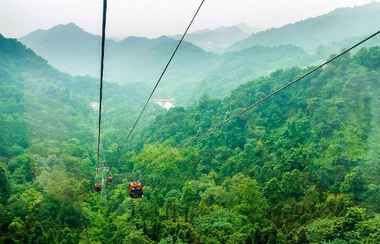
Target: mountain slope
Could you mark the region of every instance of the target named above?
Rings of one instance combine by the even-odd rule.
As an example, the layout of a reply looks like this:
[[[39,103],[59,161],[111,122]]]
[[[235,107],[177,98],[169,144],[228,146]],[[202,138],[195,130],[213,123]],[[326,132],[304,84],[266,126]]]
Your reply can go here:
[[[199,242],[208,243],[234,242],[239,243],[270,243],[274,240],[284,243],[363,242],[378,243],[379,210],[378,201],[380,196],[379,185],[379,147],[375,141],[380,127],[378,123],[379,72],[380,47],[360,50],[354,57],[346,56],[282,93],[260,107],[216,130],[209,130],[221,123],[230,115],[239,112],[286,82],[312,69],[295,68],[276,72],[246,84],[233,91],[231,96],[222,100],[203,98],[198,104],[186,109],[178,108],[158,117],[155,122],[142,136],[142,141],[150,143],[132,160],[136,175],[149,185],[161,185],[152,194],[165,192],[175,213],[174,219],[183,219],[192,226],[188,230],[195,235],[180,236],[184,242],[193,242],[189,238],[199,238]],[[160,162],[165,165],[164,172],[170,173],[165,182],[153,168]],[[165,162],[165,155],[172,160]],[[234,226],[232,230],[226,226]]]
[[[349,8],[343,8],[337,9],[329,13],[315,18],[311,18],[281,27],[259,32],[252,35],[248,38],[232,46],[230,50],[239,50],[258,45],[267,46],[287,45],[287,44],[299,46],[309,51],[313,51],[321,45],[325,45],[333,42],[337,42],[354,37],[367,35],[378,30],[378,24],[380,20],[378,13],[380,10],[380,3],[375,3]]]

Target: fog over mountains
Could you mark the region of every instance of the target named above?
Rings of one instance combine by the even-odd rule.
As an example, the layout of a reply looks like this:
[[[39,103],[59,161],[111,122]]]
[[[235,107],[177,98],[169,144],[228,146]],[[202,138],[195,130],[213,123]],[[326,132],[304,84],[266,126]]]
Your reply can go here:
[[[260,75],[275,68],[272,63],[261,61],[254,55],[250,56],[246,55],[242,56],[240,52],[225,54],[218,54],[207,51],[189,42],[184,42],[174,61],[162,83],[159,95],[173,97],[184,103],[190,102],[200,94],[193,93],[198,91],[204,80],[213,81],[216,73],[228,73],[232,71],[225,68],[226,59],[234,60],[234,67],[246,67],[246,72],[251,73],[250,77]],[[71,23],[66,25],[60,25],[47,30],[37,30],[20,39],[23,43],[34,50],[51,64],[59,69],[71,74],[98,77],[100,37],[87,32],[75,24]],[[128,84],[141,83],[149,86],[155,81],[169,58],[178,40],[163,36],[159,38],[153,39],[141,37],[129,37],[121,41],[107,40],[106,45],[106,79],[112,82],[120,84]],[[228,28],[223,30],[223,34],[218,33],[221,29],[194,34],[201,40],[206,40],[203,36],[215,36],[214,40],[222,39],[222,35],[226,35],[226,32],[236,33],[237,28]],[[293,55],[285,57],[280,55],[274,60],[285,65],[293,63],[280,61],[285,59],[289,61]],[[251,72],[248,66],[252,61],[262,63],[261,68],[252,67]],[[235,79],[239,80],[240,76],[233,76],[233,79],[227,82],[234,83]],[[238,81],[235,85],[223,86],[234,88],[242,82]],[[265,56],[265,54],[260,53],[260,57]],[[208,92],[213,93],[211,88]]]
[[[88,75],[97,77],[99,72],[99,61],[100,37],[86,32],[76,25],[72,24],[57,26],[48,30],[38,30],[22,38],[21,41],[34,50],[40,55],[45,58],[54,66],[68,73],[80,75]],[[156,79],[169,58],[173,48],[176,44],[176,40],[164,36],[156,39],[150,39],[142,37],[130,37],[120,41],[116,41],[108,39],[106,42],[106,69],[105,78],[110,81],[115,83],[122,84],[139,83],[150,84]],[[177,84],[173,84],[181,78],[182,85],[186,85],[190,81],[202,79],[202,75],[207,72],[204,70],[213,65],[216,60],[216,55],[205,51],[197,47],[190,43],[185,42],[177,56],[173,65],[167,74],[165,83],[171,89],[176,89]],[[162,89],[166,91],[169,89]]]
[[[315,18],[311,18],[278,28],[255,32],[259,30],[245,25],[240,25],[200,31],[190,33],[186,40],[181,47],[172,65],[160,86],[158,97],[173,97],[183,104],[191,103],[198,97],[204,94],[215,96],[223,96],[246,81],[269,73],[278,68],[310,65],[350,45],[355,41],[375,30],[380,20],[378,13],[380,9],[380,3],[372,3],[363,6],[337,9],[327,14]],[[143,37],[131,37],[118,41],[108,39],[106,43],[106,79],[113,83],[124,84],[144,84],[149,87],[154,83],[170,56],[177,42],[179,35],[170,37],[164,36],[152,39]],[[59,25],[47,30],[37,30],[19,39],[55,67],[70,74],[98,77],[100,40],[99,36],[87,32],[75,24],[71,23],[64,25]]]

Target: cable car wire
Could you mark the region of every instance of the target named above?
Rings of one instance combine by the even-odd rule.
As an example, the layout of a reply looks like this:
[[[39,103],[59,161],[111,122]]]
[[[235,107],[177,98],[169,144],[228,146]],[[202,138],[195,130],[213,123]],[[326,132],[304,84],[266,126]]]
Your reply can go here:
[[[327,65],[335,61],[351,51],[377,36],[380,34],[380,30],[362,40],[358,42],[352,46],[322,63],[311,70],[305,73],[299,77],[285,84],[271,93],[265,96],[256,102],[252,104],[240,111],[226,119],[218,125],[214,127],[209,129],[204,135],[212,134],[214,131],[223,127],[234,119],[242,116],[250,111],[255,109],[259,107],[263,104],[270,100],[286,89],[290,88],[298,82],[313,74]]]
[[[103,91],[104,66],[105,50],[106,31],[107,17],[107,0],[103,0],[103,17],[102,24],[101,55],[100,76],[99,98],[99,102],[98,121],[98,125],[97,146],[97,173],[99,173],[99,168],[101,165],[100,151],[101,143],[101,133],[102,113]]]
[[[188,32],[193,24],[201,9],[205,2],[205,0],[202,0],[191,20],[181,38],[178,42],[169,60],[165,66],[163,70],[155,84],[154,87],[151,92],[143,107],[134,123],[129,132],[127,136],[128,141],[131,137],[142,117],[147,108],[149,103],[156,91],[158,87],[174,58],[184,40],[188,33]]]

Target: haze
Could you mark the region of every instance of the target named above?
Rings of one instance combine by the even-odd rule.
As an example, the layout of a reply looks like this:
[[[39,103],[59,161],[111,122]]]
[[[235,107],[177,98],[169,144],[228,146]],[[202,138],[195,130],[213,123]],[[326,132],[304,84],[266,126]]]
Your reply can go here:
[[[339,7],[353,6],[373,2],[368,0],[306,0],[268,0],[264,1],[252,0],[208,0],[193,27],[192,31],[207,28],[214,28],[220,26],[226,26],[244,23],[260,28],[275,27],[310,17],[320,15]],[[19,37],[37,29],[46,29],[58,24],[63,24],[74,22],[89,32],[99,33],[101,0],[56,0],[52,1],[44,0],[12,0],[10,1],[0,1],[0,15],[2,19],[0,23],[0,33],[13,37]],[[175,34],[183,31],[200,0],[109,0],[109,35],[116,38],[121,38],[132,35],[153,37],[162,35]]]

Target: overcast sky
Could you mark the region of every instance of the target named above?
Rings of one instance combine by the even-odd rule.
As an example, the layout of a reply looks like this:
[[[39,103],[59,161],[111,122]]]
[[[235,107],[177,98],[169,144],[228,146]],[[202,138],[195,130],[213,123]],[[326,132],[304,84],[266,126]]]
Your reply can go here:
[[[368,0],[207,0],[192,30],[197,30],[205,28],[214,28],[220,26],[226,26],[238,24],[243,22],[252,26],[265,27],[275,27],[325,13],[339,7],[360,5],[374,1]],[[46,29],[58,24],[73,22],[90,32],[99,33],[100,27],[100,13],[102,0],[0,0],[0,32],[7,36],[18,37],[37,29]],[[108,31],[110,36],[120,38],[132,35],[145,36],[151,37],[182,32],[201,0],[109,0],[109,27]]]

